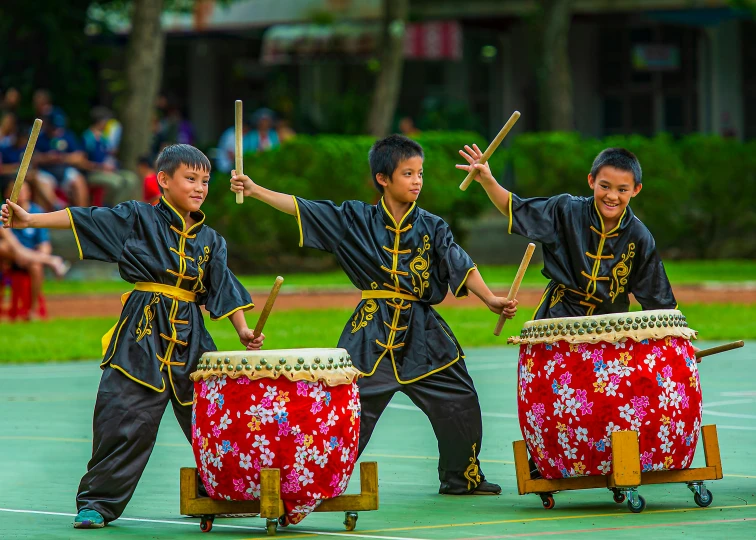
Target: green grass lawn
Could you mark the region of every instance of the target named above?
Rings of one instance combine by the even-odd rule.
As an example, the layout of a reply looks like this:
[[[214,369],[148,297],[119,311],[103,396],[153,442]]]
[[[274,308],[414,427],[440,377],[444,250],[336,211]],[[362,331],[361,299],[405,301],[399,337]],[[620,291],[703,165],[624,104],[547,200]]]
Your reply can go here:
[[[100,358],[100,338],[116,321],[112,318],[87,318],[83,319],[61,319],[43,322],[16,324],[3,324],[0,334],[0,363],[42,362]],[[348,308],[312,311],[298,310],[274,312],[266,326],[266,348],[330,347],[335,345],[344,326],[352,313]],[[691,326],[698,331],[701,339],[715,340],[756,339],[756,320],[753,316],[754,308],[748,305],[696,304],[686,306],[685,313]],[[518,333],[523,323],[531,317],[533,308],[522,307],[516,319],[508,322],[499,338],[492,335],[497,318],[484,308],[457,308],[443,307],[438,310],[453,329],[463,347],[503,346],[506,342],[506,337]],[[232,325],[228,321],[212,322],[208,320],[207,325],[219,350],[238,350],[240,345]],[[257,313],[248,316],[250,327],[256,321]]]
[[[756,261],[738,260],[725,260],[721,261],[671,261],[665,264],[672,285],[693,284],[716,282],[756,282]],[[82,294],[121,293],[130,289],[130,285],[122,281],[62,281],[48,280],[45,284],[45,293],[49,295],[68,294]],[[320,273],[292,273],[284,275],[286,290],[302,290],[324,288],[351,288],[350,283],[341,270]],[[480,269],[483,276],[490,286],[509,287],[518,267],[512,265],[492,266],[482,265]],[[272,274],[240,276],[240,280],[247,288],[265,290],[272,286],[276,276]],[[529,269],[523,281],[523,286],[544,287],[547,281],[540,273],[541,264],[534,264]]]

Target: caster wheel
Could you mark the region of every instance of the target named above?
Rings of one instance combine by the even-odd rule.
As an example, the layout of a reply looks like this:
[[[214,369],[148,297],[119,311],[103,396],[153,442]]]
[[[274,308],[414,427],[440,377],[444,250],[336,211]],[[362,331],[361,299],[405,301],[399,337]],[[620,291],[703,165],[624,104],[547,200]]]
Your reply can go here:
[[[346,512],[345,515],[344,526],[347,531],[351,531],[355,530],[358,517],[358,514],[355,512]]]
[[[549,510],[554,508],[555,504],[555,502],[553,496],[553,495],[548,494],[550,495],[541,495],[542,504],[544,509]]]
[[[278,518],[278,525],[281,527],[286,527],[291,524],[290,523],[288,517],[285,515]]]
[[[618,491],[614,491],[613,495],[613,499],[615,503],[620,504],[626,501],[626,497],[622,492]]]
[[[707,507],[711,504],[713,500],[713,496],[709,490],[707,489],[704,495],[702,496],[698,493],[694,493],[694,500],[696,504],[700,507]]]
[[[266,534],[269,536],[275,536],[277,532],[277,528],[279,523],[279,519],[274,519],[268,518],[266,521]]]
[[[210,532],[212,529],[213,522],[214,520],[214,516],[202,516],[201,519],[200,526],[200,530],[203,532]]]
[[[640,513],[644,510],[646,506],[646,502],[644,498],[639,495],[638,498],[638,503],[634,505],[630,499],[627,502],[629,510],[634,513]]]

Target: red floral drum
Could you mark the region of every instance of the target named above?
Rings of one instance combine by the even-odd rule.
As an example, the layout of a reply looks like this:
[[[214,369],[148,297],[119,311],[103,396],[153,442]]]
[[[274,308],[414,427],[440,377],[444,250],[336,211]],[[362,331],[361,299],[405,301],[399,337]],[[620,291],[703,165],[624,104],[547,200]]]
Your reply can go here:
[[[677,310],[659,310],[575,318],[537,320],[526,323],[520,335],[508,341],[520,344],[518,384],[518,412],[521,429],[530,453],[543,477],[549,479],[566,477],[609,474],[611,470],[611,432],[621,430],[635,430],[639,435],[642,471],[688,468],[692,462],[701,425],[702,399],[696,360],[690,341],[697,333],[688,327],[685,317]]]
[[[262,468],[278,468],[281,472],[281,494],[288,520],[297,524],[323,500],[338,496],[345,490],[353,470],[357,455],[360,419],[360,401],[356,381],[358,374],[345,349],[292,349],[282,350],[205,353],[192,377],[195,382],[192,444],[199,472],[210,497],[217,500],[254,500],[260,497],[260,472]]]

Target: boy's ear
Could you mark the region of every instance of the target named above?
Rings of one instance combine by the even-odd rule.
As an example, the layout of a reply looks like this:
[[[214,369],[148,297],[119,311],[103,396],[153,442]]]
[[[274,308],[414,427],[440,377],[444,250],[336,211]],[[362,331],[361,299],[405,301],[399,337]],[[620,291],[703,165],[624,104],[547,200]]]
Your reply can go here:
[[[643,186],[642,183],[638,183],[636,182],[633,190],[632,197],[633,197],[637,196],[640,192]]]
[[[588,174],[587,178],[590,189],[593,190],[595,189],[595,181],[594,177],[590,174]]]
[[[388,176],[382,173],[378,173],[377,175],[376,173],[376,179],[377,183],[385,188],[388,184],[389,179]]]
[[[168,186],[168,181],[169,177],[166,172],[162,171],[161,171],[157,173],[158,184],[163,188],[167,188]]]

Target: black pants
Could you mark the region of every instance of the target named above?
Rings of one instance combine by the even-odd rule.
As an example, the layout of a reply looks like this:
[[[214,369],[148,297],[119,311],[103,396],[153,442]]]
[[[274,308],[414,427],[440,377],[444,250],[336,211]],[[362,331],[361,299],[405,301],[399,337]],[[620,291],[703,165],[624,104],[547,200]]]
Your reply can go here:
[[[439,493],[458,494],[472,492],[484,479],[478,459],[482,441],[482,424],[479,400],[472,381],[462,360],[439,372],[409,384],[400,384],[396,379],[390,359],[384,358],[373,375],[359,379],[361,407],[359,454],[365,449],[379,418],[397,391],[404,393],[430,420],[438,442],[439,457],[438,468],[440,484]]]
[[[108,523],[121,516],[132,496],[146,466],[155,443],[160,422],[167,405],[171,402],[177,419],[187,439],[191,444],[191,419],[192,407],[179,405],[172,393],[171,386],[164,373],[166,388],[161,394],[129,379],[115,369],[106,366],[101,379],[94,412],[93,427],[93,453],[87,467],[87,472],[81,480],[77,496],[77,510],[90,509],[98,511]]]

